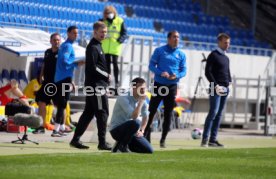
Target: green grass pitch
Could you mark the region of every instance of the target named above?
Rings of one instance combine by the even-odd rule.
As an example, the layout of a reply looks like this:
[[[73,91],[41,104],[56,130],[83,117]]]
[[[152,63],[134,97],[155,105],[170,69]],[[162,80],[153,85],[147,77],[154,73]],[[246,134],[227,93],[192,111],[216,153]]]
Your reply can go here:
[[[103,179],[114,178],[118,179],[127,178],[137,178],[141,179],[158,178],[170,179],[177,178],[251,178],[276,178],[276,147],[270,148],[253,148],[231,149],[192,149],[165,151],[157,151],[152,155],[146,155],[130,153],[131,154],[114,154],[107,152],[64,153],[33,154],[27,155],[12,155],[0,156],[0,178],[4,179],[13,178],[19,179],[24,178],[32,179],[49,178],[53,179],[60,178],[105,178]]]

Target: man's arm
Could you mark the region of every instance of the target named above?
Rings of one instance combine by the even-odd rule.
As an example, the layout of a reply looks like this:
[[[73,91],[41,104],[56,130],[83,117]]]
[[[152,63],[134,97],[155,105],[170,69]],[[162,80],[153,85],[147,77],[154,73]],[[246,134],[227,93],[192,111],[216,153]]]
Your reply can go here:
[[[141,112],[141,110],[143,106],[143,104],[146,98],[146,95],[145,97],[141,97],[138,101],[138,103],[136,107],[135,108],[131,106],[128,99],[126,98],[128,97],[122,96],[117,99],[118,104],[122,107],[121,108],[125,113],[128,119],[129,118],[134,119],[134,120],[138,118]]]
[[[144,102],[146,98],[146,94],[145,96],[140,97],[138,101],[138,104],[134,110],[132,114],[132,119],[137,119],[139,116],[141,112],[141,110],[143,106]]]
[[[148,120],[148,117],[143,117],[142,119],[141,128],[140,126],[140,131],[144,133],[145,128],[146,128]]]
[[[206,65],[205,70],[205,75],[207,78],[209,82],[214,82],[214,86],[218,85],[217,84],[217,83],[212,73],[213,65],[214,60],[213,57],[212,53],[208,56]]]
[[[68,69],[72,68],[73,67],[77,67],[78,63],[75,63],[74,60],[76,59],[74,59],[70,56],[73,50],[73,46],[68,44],[65,45],[67,46],[64,46],[62,50],[62,55],[61,53],[63,61],[65,64],[65,68]]]
[[[39,80],[38,78],[39,85],[40,83],[41,85],[44,79],[44,70],[45,66],[44,68],[45,64],[44,66],[45,63],[43,63],[41,69],[39,76]]]
[[[150,60],[149,67],[150,71],[151,71],[156,75],[157,75],[161,76],[162,72],[163,71],[161,71],[156,67],[158,63],[158,61],[160,57],[159,53],[158,48],[156,49],[155,50]]]
[[[148,106],[144,100],[144,103],[141,110],[142,120],[142,122],[139,130],[137,131],[136,136],[138,137],[142,137],[144,133],[144,131],[147,125],[148,119]]]
[[[177,78],[181,78],[185,76],[186,74],[186,68],[187,70],[186,63],[186,58],[185,54],[183,54],[179,67],[179,73],[177,77]]]
[[[230,70],[230,66],[228,69],[229,79],[230,84],[232,81]]]

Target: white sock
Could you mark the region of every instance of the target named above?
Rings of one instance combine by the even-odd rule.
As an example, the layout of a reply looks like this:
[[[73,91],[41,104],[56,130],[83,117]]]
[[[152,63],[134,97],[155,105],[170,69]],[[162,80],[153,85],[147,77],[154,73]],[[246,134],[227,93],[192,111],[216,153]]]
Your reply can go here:
[[[64,131],[66,128],[65,129],[65,124],[61,124],[63,125],[60,125],[60,130]]]
[[[55,122],[54,130],[57,132],[59,132],[60,128],[60,124],[56,123]]]

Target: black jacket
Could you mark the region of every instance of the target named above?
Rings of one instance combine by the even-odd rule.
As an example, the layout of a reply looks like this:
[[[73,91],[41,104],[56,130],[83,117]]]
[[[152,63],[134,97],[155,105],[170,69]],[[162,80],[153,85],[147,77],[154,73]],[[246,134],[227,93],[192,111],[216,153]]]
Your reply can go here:
[[[91,86],[93,87],[98,86],[102,86],[107,87],[108,85],[108,80],[109,76],[108,72],[104,53],[102,49],[101,44],[99,41],[94,38],[92,38],[88,45],[86,49],[86,57],[85,76],[85,86]]]
[[[229,82],[231,82],[232,81],[229,66],[229,59],[226,55],[222,54],[217,50],[215,50],[211,52],[207,59],[207,62],[205,70],[205,74],[209,82],[214,82],[214,86],[219,85],[227,87],[229,86]]]
[[[59,51],[53,52],[51,48],[45,51],[44,59],[43,63],[44,61],[44,69],[43,73],[44,79],[44,83],[53,83],[54,81],[55,73],[56,69],[56,65],[58,52]]]

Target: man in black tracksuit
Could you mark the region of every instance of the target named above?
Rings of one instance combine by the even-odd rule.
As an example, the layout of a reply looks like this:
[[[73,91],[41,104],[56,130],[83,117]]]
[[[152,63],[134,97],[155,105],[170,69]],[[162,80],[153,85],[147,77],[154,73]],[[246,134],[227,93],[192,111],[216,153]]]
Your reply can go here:
[[[98,147],[99,150],[111,150],[111,146],[106,142],[105,137],[106,133],[107,121],[109,113],[108,106],[108,99],[106,95],[105,90],[108,85],[109,80],[110,76],[107,69],[105,57],[101,45],[101,41],[105,38],[107,31],[106,25],[102,22],[96,22],[93,26],[93,37],[88,45],[86,49],[86,56],[85,79],[85,84],[84,93],[86,93],[86,102],[84,111],[80,118],[70,145],[77,148],[82,149],[88,149],[89,147],[84,145],[80,142],[80,138],[83,134],[95,115],[97,119],[98,135],[99,142]]]

